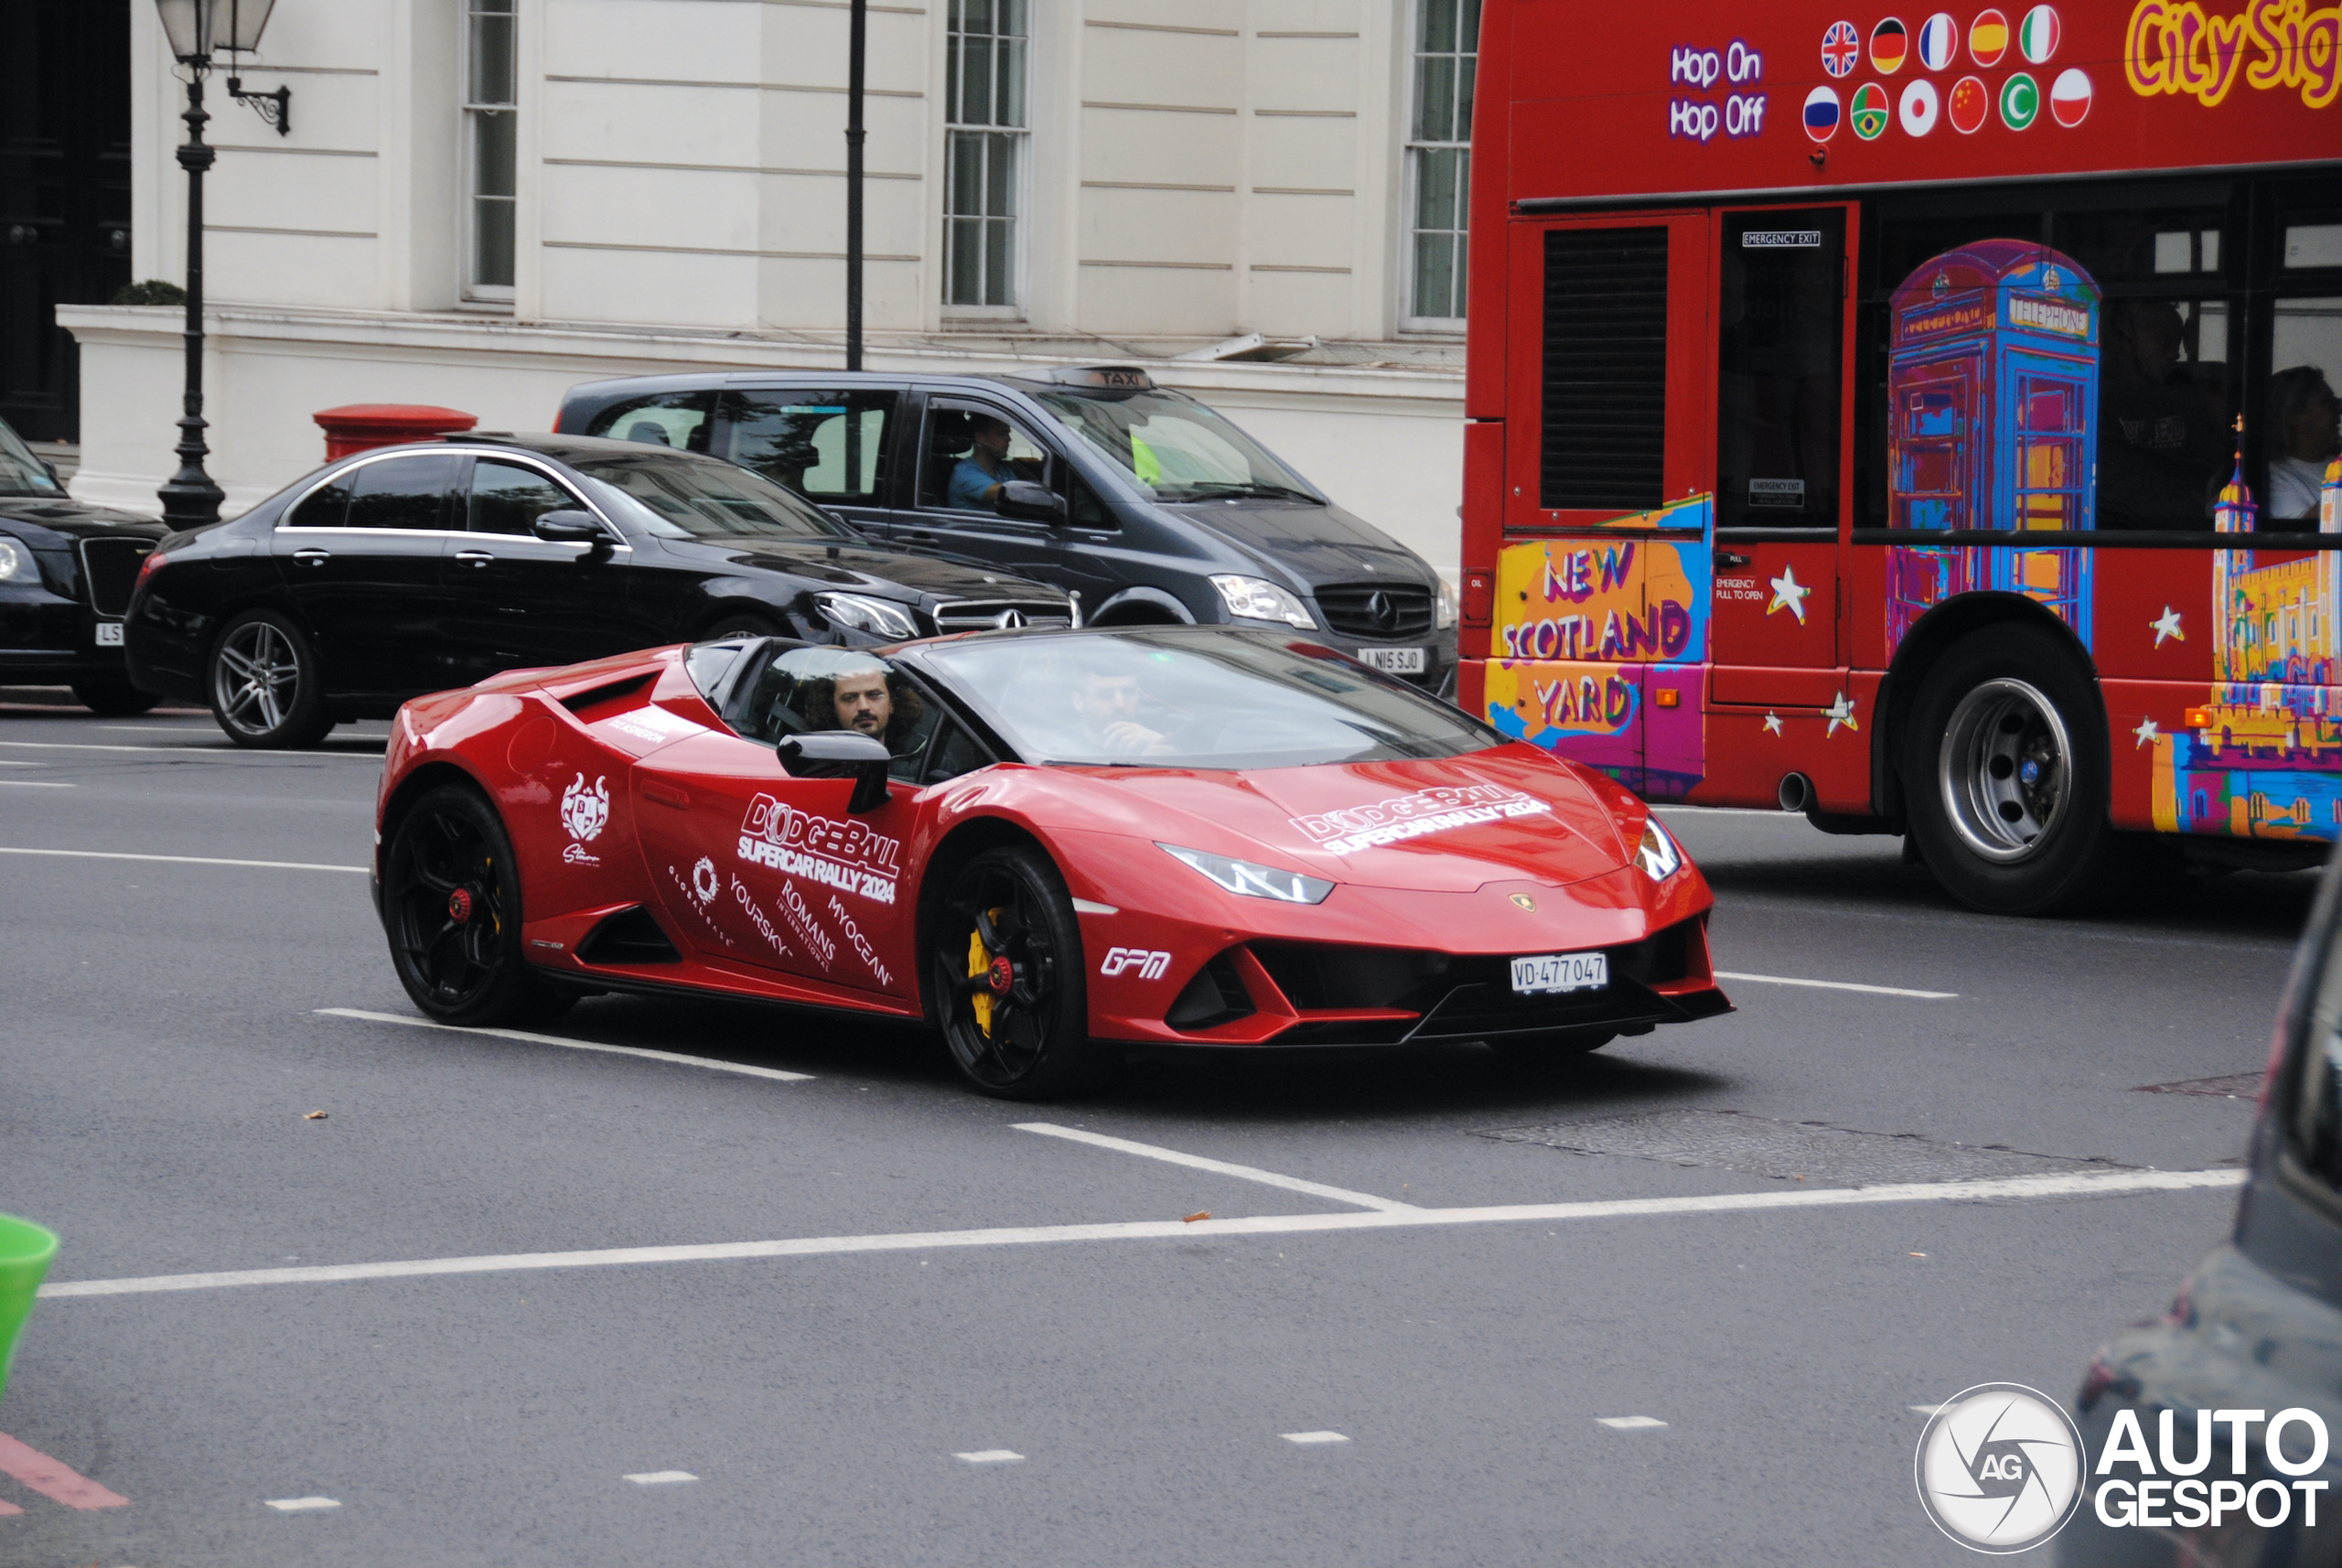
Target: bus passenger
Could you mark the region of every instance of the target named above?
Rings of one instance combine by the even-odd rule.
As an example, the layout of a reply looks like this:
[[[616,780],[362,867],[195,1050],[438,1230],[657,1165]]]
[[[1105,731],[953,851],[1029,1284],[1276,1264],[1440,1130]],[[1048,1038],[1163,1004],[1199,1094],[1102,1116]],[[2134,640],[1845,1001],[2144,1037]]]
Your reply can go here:
[[[2161,298],[2112,301],[2105,312],[2099,473],[2100,526],[2153,529],[2199,529],[2208,526],[2212,501],[2229,468],[2225,427],[2213,403],[2217,388],[2197,383],[2197,368],[2181,362],[2187,325],[2174,303]]]
[[[2307,523],[2314,528],[2319,513],[2319,494],[2326,464],[2342,449],[2342,406],[2322,371],[2314,365],[2300,365],[2277,372],[2270,381],[2266,440],[2270,456],[2265,516],[2270,519]]]

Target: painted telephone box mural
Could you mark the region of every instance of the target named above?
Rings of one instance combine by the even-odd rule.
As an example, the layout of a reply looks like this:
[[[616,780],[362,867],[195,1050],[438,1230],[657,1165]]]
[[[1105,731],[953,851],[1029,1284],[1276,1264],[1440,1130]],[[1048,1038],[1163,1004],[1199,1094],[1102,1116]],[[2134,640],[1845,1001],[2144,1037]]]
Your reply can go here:
[[[1915,270],[1891,295],[1889,378],[1889,526],[1916,532],[1969,530],[2090,530],[2095,523],[2094,466],[2099,399],[2100,289],[2069,258],[2036,242],[1983,241],[1939,255]],[[2088,552],[1896,545],[1889,553],[1886,583],[1889,650],[1933,605],[1961,593],[1991,590],[2021,593],[2042,603],[2091,646],[2090,558]]]

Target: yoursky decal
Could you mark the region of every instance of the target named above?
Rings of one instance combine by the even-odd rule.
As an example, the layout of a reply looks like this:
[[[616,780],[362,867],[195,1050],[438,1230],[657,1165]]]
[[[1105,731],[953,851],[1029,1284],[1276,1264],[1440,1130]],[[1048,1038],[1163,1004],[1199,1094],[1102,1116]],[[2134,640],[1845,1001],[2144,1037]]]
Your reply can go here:
[[[737,857],[882,904],[895,903],[900,849],[899,840],[875,832],[864,822],[839,822],[802,811],[761,793],[752,802],[741,827],[736,852]]]

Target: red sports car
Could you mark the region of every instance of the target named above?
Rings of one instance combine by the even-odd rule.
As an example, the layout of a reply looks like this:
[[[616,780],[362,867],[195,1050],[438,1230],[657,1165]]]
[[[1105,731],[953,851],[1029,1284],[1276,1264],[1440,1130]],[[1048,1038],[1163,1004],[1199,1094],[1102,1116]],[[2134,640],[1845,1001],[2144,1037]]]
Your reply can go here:
[[[1730,1010],[1710,968],[1705,881],[1641,801],[1621,788],[1296,635],[1219,627],[984,632],[871,651],[740,638],[506,675],[405,703],[396,721],[379,795],[375,893],[401,982],[428,1015],[467,1025],[540,1019],[599,991],[699,992],[930,1023],[977,1090],[1015,1099],[1053,1095],[1130,1051],[1475,1040],[1523,1055],[1563,1054]]]

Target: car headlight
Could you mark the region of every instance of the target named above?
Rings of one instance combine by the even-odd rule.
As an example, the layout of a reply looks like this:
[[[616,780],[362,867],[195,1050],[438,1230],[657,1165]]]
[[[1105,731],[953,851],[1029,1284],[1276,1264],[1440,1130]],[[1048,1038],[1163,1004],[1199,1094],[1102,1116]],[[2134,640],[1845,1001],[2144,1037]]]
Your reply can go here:
[[[1160,843],[1157,847],[1196,870],[1230,893],[1291,903],[1314,905],[1323,902],[1336,887],[1334,883],[1278,868]]]
[[[1230,614],[1240,618],[1278,621],[1304,630],[1316,629],[1316,623],[1298,597],[1284,588],[1262,579],[1233,575],[1209,577]]]
[[[1445,629],[1455,626],[1458,617],[1458,596],[1453,585],[1443,576],[1438,582],[1436,596],[1435,628]]]
[[[0,582],[38,582],[39,578],[38,566],[28,547],[4,535],[0,535]]]
[[[881,599],[850,593],[825,593],[815,596],[815,603],[826,618],[840,627],[887,639],[908,639],[918,636],[918,627],[912,616],[904,607]]]
[[[1684,861],[1681,852],[1655,819],[1647,819],[1641,839],[1634,855],[1635,863],[1656,883],[1663,883],[1682,868]]]

